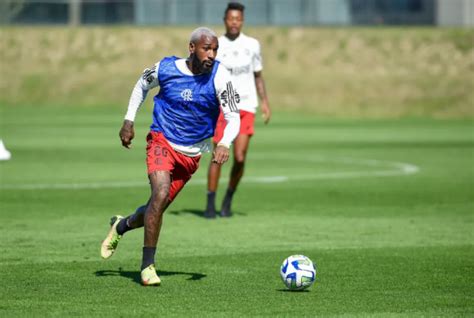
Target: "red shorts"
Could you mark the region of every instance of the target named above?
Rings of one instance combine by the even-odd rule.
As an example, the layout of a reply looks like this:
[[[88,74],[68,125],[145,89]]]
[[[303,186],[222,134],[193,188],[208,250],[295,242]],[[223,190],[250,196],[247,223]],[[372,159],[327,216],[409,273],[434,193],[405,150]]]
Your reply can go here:
[[[148,174],[150,174],[156,171],[169,171],[171,175],[171,184],[169,196],[169,201],[172,202],[177,195],[198,168],[201,156],[191,157],[185,155],[174,150],[162,134],[163,133],[152,131],[147,135],[147,145],[146,149],[147,153],[147,160],[146,158]]]
[[[239,135],[247,135],[251,136],[254,134],[254,130],[255,114],[247,111],[240,110],[240,121],[241,119]],[[224,130],[227,124],[223,116],[222,112],[220,112],[218,120],[216,126],[215,133],[213,139],[213,143],[217,143],[221,140],[223,136]]]

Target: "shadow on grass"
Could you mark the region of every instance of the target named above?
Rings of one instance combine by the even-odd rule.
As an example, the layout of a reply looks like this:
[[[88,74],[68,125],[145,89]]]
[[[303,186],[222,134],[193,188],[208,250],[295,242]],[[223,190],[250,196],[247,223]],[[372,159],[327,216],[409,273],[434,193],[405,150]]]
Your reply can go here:
[[[124,277],[130,279],[136,283],[141,284],[140,271],[125,271],[120,268],[117,270],[106,270],[96,271],[95,274],[97,277],[118,276]],[[191,276],[187,280],[197,281],[202,279],[206,277],[207,275],[199,273],[180,272],[174,271],[169,271],[157,270],[157,274],[161,277],[165,276],[182,275]]]
[[[198,217],[205,218],[204,215],[204,210],[194,209],[180,209],[182,210],[177,210],[166,212],[167,213],[174,215],[179,215],[190,214],[194,215]],[[242,212],[238,212],[232,211],[233,215],[244,216],[248,215],[247,214]],[[219,212],[218,210],[217,213],[217,218],[219,218],[220,217]]]
[[[297,293],[306,293],[311,291],[306,289],[302,290],[296,290],[282,289],[278,289],[275,291],[282,292]]]

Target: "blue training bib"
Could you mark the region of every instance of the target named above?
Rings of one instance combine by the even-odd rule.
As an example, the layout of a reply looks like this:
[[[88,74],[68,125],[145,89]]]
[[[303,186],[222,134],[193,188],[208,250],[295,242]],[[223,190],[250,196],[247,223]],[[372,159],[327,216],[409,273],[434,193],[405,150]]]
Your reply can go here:
[[[180,58],[174,56],[167,57],[160,61],[158,79],[160,87],[160,91],[154,98],[153,123],[150,130],[162,132],[166,139],[178,145],[189,146],[209,138],[213,136],[215,127],[219,113],[219,102],[217,98],[214,83],[214,79],[218,66],[219,62],[215,61],[211,73],[197,75],[193,76],[182,73],[177,67],[175,62]]]

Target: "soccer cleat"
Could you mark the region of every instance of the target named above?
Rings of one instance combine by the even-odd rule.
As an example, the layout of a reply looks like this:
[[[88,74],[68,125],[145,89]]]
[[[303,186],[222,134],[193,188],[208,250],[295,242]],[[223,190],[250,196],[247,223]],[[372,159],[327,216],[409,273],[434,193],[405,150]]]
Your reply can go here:
[[[101,248],[101,254],[102,258],[107,259],[111,257],[115,251],[118,245],[118,243],[122,236],[118,234],[116,228],[119,222],[123,217],[119,215],[118,215],[111,217],[110,223],[111,227],[106,237],[102,243]]]
[[[152,264],[142,270],[141,273],[141,280],[143,285],[146,286],[158,286],[162,283],[159,277],[156,272],[156,270],[154,264]]]

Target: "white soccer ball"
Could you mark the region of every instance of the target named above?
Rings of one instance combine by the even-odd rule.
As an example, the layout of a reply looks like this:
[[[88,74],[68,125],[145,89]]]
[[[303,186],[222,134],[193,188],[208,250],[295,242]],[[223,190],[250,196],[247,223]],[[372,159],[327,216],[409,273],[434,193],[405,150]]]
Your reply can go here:
[[[301,290],[305,289],[309,287],[314,283],[316,276],[316,268],[312,261],[307,257],[303,255],[293,255],[284,260],[280,270],[280,274],[283,281],[286,287],[290,290]]]

